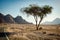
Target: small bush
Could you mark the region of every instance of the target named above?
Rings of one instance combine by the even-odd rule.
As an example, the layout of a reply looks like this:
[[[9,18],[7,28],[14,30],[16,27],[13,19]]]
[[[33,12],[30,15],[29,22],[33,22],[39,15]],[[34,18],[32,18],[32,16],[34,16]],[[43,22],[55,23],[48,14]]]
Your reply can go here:
[[[43,28],[41,27],[38,29],[41,30]]]
[[[46,32],[43,32],[43,34],[46,34]]]

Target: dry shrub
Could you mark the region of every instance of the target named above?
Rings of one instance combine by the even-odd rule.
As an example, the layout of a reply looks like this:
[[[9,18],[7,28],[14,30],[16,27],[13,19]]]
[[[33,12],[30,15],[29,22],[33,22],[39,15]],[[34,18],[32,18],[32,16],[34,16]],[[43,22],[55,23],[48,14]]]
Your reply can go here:
[[[10,40],[29,40],[23,37],[13,37],[15,38],[10,38]]]
[[[44,38],[44,40],[54,40],[52,39]]]
[[[28,34],[25,36],[27,37],[31,40],[38,40],[38,37],[36,35]]]

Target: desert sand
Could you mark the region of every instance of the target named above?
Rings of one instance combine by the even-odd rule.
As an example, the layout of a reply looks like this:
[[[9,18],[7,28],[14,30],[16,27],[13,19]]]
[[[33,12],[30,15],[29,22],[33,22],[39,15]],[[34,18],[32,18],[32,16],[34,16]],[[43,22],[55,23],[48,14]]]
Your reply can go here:
[[[60,40],[60,25],[41,25],[39,26],[43,28],[39,30],[36,30],[36,26],[33,24],[5,24],[7,23],[3,24],[4,23],[0,24],[0,32],[7,32],[12,33],[8,36],[6,36],[10,39],[8,40]],[[5,37],[0,37],[0,40],[7,40],[7,38]]]

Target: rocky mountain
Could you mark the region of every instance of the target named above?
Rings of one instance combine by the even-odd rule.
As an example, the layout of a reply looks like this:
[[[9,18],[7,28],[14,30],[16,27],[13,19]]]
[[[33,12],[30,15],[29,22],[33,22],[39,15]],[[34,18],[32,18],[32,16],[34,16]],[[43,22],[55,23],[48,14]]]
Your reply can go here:
[[[18,16],[15,18],[14,19],[16,23],[21,24],[21,23],[24,24],[28,23],[28,22],[24,20],[21,16]]]
[[[60,24],[60,18],[57,18],[55,19],[51,22],[45,22],[42,24]]]
[[[0,13],[0,23],[5,22],[4,17],[4,15]]]
[[[15,23],[15,22],[12,16],[8,14],[5,16],[4,15],[4,19],[6,23]]]
[[[18,16],[15,18],[13,18],[10,14],[4,15],[1,13],[0,14],[0,23],[13,23],[24,24],[28,24],[30,22],[28,22],[21,17],[22,16]]]
[[[60,24],[60,18],[55,18],[57,19],[53,20],[53,23]]]

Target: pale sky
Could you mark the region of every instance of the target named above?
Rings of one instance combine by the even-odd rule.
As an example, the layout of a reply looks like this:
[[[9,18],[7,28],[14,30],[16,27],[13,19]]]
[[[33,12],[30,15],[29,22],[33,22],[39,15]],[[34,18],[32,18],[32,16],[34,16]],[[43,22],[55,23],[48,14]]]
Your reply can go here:
[[[47,5],[54,7],[53,8],[52,13],[48,15],[44,18],[42,22],[48,21],[52,21],[56,18],[60,18],[60,0],[0,0],[0,13],[5,14],[3,15],[9,14],[13,16],[14,17],[19,16],[17,15],[24,17],[22,18],[29,22],[31,22],[35,24],[34,18],[31,16],[27,17],[25,13],[24,15],[20,10],[22,8],[27,7],[31,4],[36,4],[40,6]]]

